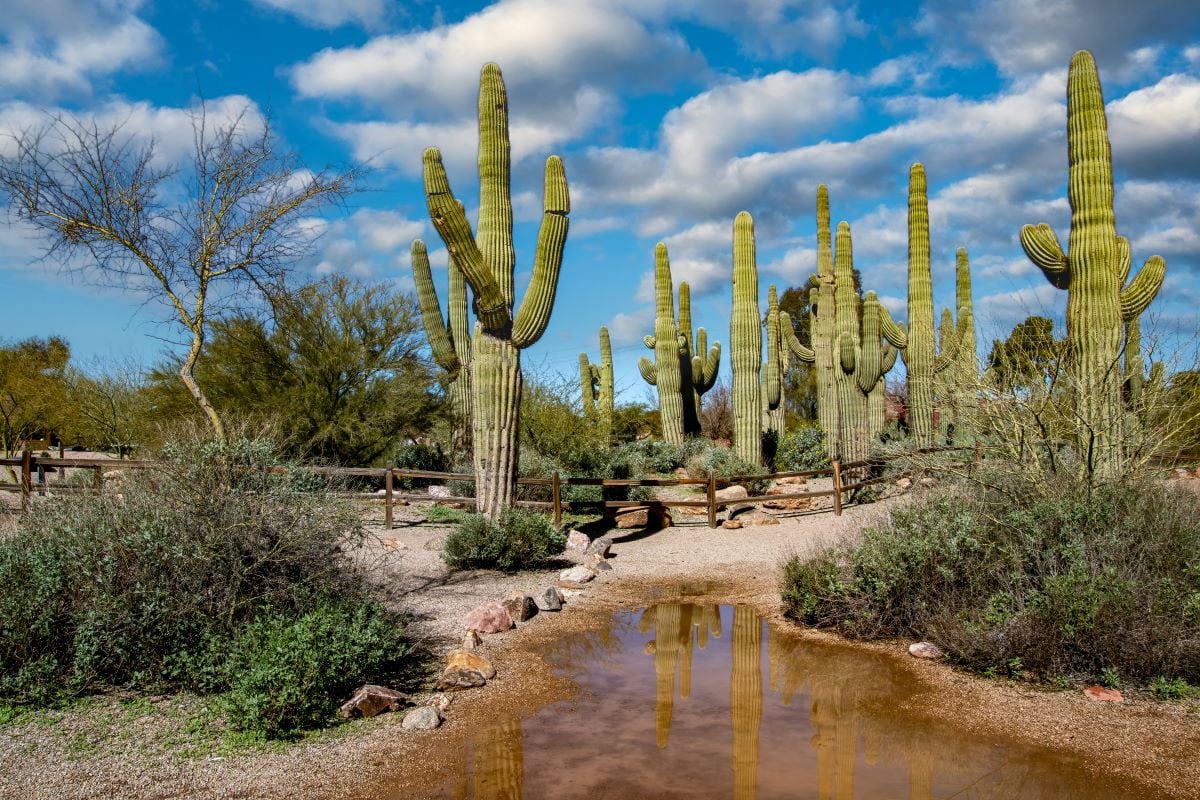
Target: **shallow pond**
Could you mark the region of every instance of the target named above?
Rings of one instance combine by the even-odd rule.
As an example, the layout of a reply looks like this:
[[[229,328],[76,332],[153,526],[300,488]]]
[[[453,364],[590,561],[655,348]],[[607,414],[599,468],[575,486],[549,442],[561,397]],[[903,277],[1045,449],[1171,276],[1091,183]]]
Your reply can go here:
[[[1145,797],[1137,788],[1090,775],[1062,755],[976,740],[948,725],[915,720],[895,710],[898,703],[914,692],[913,682],[886,657],[855,648],[817,643],[775,633],[750,607],[663,602],[644,610],[618,613],[604,629],[562,640],[545,657],[579,684],[581,691],[571,700],[551,704],[524,718],[506,717],[479,725],[463,751],[458,773],[434,797],[500,800],[555,798],[813,798],[839,800],[854,798],[1090,798]]]

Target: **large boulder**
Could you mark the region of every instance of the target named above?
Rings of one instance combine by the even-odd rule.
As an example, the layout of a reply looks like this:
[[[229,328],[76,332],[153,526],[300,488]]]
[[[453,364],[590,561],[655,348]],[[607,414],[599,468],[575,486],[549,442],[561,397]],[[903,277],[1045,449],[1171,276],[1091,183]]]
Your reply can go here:
[[[579,565],[563,571],[559,576],[560,581],[576,584],[583,584],[592,580],[596,575],[585,566]]]
[[[464,628],[483,634],[493,634],[503,632],[513,628],[515,624],[507,609],[501,603],[490,601],[479,606],[468,613],[464,619]]]
[[[673,519],[670,513],[666,508],[659,506],[638,506],[619,510],[615,519],[615,526],[619,529],[646,528],[660,529],[670,527],[673,523]]]
[[[584,554],[591,555],[598,555],[602,558],[607,556],[611,548],[613,541],[610,536],[604,535],[591,542],[586,549]]]
[[[590,538],[585,534],[577,530],[571,530],[567,536],[567,540],[564,552],[568,554],[573,554],[580,555],[586,552],[591,542]]]
[[[762,504],[767,508],[781,510],[807,510],[812,507],[813,499],[806,497],[795,497],[767,500]],[[804,484],[784,484],[783,480],[797,480],[795,479],[780,479],[767,489],[766,494],[772,496],[802,493]]]
[[[484,686],[488,680],[477,670],[458,667],[446,667],[435,686],[436,691],[455,691]]]
[[[718,502],[729,502],[743,500],[749,497],[749,493],[745,486],[738,485],[734,485],[715,491],[715,500]]]

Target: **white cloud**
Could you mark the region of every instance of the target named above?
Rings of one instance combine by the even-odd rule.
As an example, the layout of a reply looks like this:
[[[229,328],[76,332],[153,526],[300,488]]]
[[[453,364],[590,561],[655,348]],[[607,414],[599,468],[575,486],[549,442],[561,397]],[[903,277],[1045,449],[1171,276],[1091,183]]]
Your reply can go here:
[[[1119,169],[1136,171],[1141,174],[1177,175],[1182,172],[1200,176],[1200,154],[1195,145],[1200,138],[1200,77],[1175,73],[1150,86],[1137,90],[1107,104],[1107,109],[1114,162]]]
[[[640,309],[631,313],[619,312],[613,316],[607,325],[613,345],[618,347],[640,342],[645,335],[653,330],[654,320],[654,309]]]
[[[337,272],[366,277],[384,275],[411,275],[411,265],[409,251],[412,240],[425,236],[427,228],[424,220],[411,220],[394,211],[364,208],[356,211],[348,217],[331,221],[322,221],[320,240],[317,244],[319,256],[315,270],[319,275]],[[445,250],[436,250],[430,254],[431,264],[445,266]]]
[[[308,25],[321,28],[334,28],[349,23],[371,28],[382,21],[386,13],[388,5],[386,0],[252,0],[255,4],[293,15]]]

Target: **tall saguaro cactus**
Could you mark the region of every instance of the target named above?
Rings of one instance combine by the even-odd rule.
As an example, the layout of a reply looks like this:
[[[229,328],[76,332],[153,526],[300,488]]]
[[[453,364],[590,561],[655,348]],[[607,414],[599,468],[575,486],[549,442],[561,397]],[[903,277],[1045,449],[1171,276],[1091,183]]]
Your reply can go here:
[[[693,395],[693,405],[695,413],[694,427],[687,428],[688,421],[685,416],[685,433],[701,434],[699,415],[702,409],[702,397],[715,384],[720,360],[721,346],[719,342],[714,343],[710,348],[707,343],[707,332],[702,326],[693,333],[689,284],[685,281],[679,285],[679,331],[686,340],[684,391],[688,391],[689,382]]]
[[[908,345],[903,354],[908,372],[908,413],[910,430],[918,447],[932,447],[934,440],[933,417],[933,380],[935,372],[941,372],[955,363],[956,346],[947,352],[935,355],[933,307],[928,208],[925,170],[920,162],[911,165],[909,177],[908,227]]]
[[[1067,118],[1069,169],[1068,198],[1072,211],[1068,249],[1065,253],[1049,224],[1025,225],[1020,232],[1024,251],[1056,288],[1067,290],[1067,361],[1079,420],[1077,442],[1083,464],[1089,475],[1100,479],[1116,478],[1121,471],[1123,410],[1121,400],[1122,371],[1119,364],[1123,323],[1135,318],[1151,303],[1162,285],[1166,264],[1157,254],[1147,259],[1139,274],[1123,287],[1131,269],[1131,254],[1128,239],[1117,235],[1114,215],[1111,152],[1103,97],[1096,64],[1090,52],[1078,51],[1071,60],[1067,89]]]
[[[691,365],[688,357],[686,338],[680,335],[676,326],[672,280],[667,246],[661,242],[656,245],[655,262],[655,283],[656,313],[654,334],[644,337],[645,346],[655,352],[655,359],[653,363],[644,357],[639,358],[639,371],[647,382],[657,387],[659,399],[660,421],[664,440],[673,444],[683,444],[686,418],[695,418],[694,396],[690,381],[685,394],[683,362],[687,361],[687,372],[690,377]]]
[[[464,446],[470,441],[471,411],[470,381],[471,339],[467,321],[467,303],[463,275],[452,257],[448,261],[449,295],[447,319],[443,318],[432,276],[425,244],[419,239],[412,242],[411,253],[412,267],[421,315],[434,360],[448,374],[448,392],[456,422],[455,448]]]
[[[956,302],[958,317],[957,324],[958,346],[955,369],[958,392],[955,402],[956,426],[960,439],[963,434],[972,435],[977,434],[978,390],[980,381],[969,262],[967,250],[961,247],[956,250]]]
[[[766,417],[765,429],[782,435],[786,428],[785,411],[786,402],[785,391],[786,374],[790,367],[790,356],[796,356],[800,361],[811,364],[816,359],[812,349],[800,343],[796,336],[789,314],[779,308],[777,289],[773,284],[768,287],[768,312],[765,325],[767,333],[767,351],[766,376],[763,382]]]
[[[599,364],[591,364],[586,353],[581,353],[579,359],[583,406],[586,414],[595,413],[606,433],[611,430],[614,402],[613,365],[610,338],[607,328],[602,326],[599,331],[601,356]]]
[[[734,448],[738,457],[752,464],[762,464],[762,393],[760,383],[760,372],[762,357],[762,332],[759,312],[756,255],[753,220],[748,212],[742,211],[736,217],[734,223],[731,330],[730,335],[730,355],[733,378],[732,400],[734,423]]]
[[[553,306],[568,228],[569,196],[563,164],[557,156],[548,157],[545,168],[544,207],[530,285],[518,311],[514,316],[513,277],[515,254],[513,244],[507,95],[499,67],[489,62],[481,71],[478,108],[479,142],[480,205],[477,232],[473,234],[462,207],[452,194],[439,150],[433,146],[424,152],[424,184],[431,221],[473,291],[476,321],[471,360],[471,388],[474,465],[478,511],[494,519],[513,502],[517,478],[519,413],[523,384],[519,352],[536,342],[545,331]]]
[[[817,287],[810,291],[810,330],[818,394],[818,422],[825,433],[826,451],[830,459],[838,457],[838,416],[837,393],[833,365],[832,346],[835,338],[834,325],[835,303],[834,272],[828,190],[823,183],[818,187],[816,216],[817,232]]]

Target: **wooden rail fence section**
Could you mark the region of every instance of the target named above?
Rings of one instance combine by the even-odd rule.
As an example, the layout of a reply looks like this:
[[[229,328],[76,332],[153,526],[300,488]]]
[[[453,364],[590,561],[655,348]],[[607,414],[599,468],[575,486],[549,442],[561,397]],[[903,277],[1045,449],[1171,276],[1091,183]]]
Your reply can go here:
[[[519,501],[520,505],[551,509],[556,527],[561,525],[564,511],[588,509],[631,509],[705,508],[709,528],[716,528],[718,511],[729,505],[777,500],[808,499],[831,496],[835,515],[842,515],[845,493],[888,480],[896,480],[900,475],[861,477],[849,483],[844,482],[844,473],[870,475],[869,470],[910,455],[974,450],[976,466],[982,462],[982,447],[978,442],[972,447],[950,447],[928,448],[887,457],[841,464],[835,459],[829,467],[815,470],[718,477],[710,469],[706,478],[607,479],[583,477],[563,477],[556,470],[550,478],[519,478],[518,485],[549,487],[551,500],[547,501]],[[26,450],[17,458],[0,458],[0,467],[19,468],[19,483],[0,483],[0,491],[21,492],[21,512],[28,511],[33,495],[45,495],[51,488],[55,493],[74,492],[102,493],[105,471],[126,469],[154,469],[163,466],[162,461],[39,457]],[[306,468],[316,474],[384,479],[383,493],[347,492],[350,496],[362,499],[382,499],[384,504],[384,525],[389,530],[393,527],[394,507],[397,501],[437,501],[473,504],[476,498],[470,497],[398,491],[396,481],[414,480],[474,482],[474,475],[390,467],[364,468],[315,466]],[[564,501],[562,488],[570,486],[598,486],[604,488],[690,486],[705,486],[704,499]],[[827,475],[832,477],[832,489],[752,496],[730,500],[717,498],[718,487],[796,477],[818,477]],[[46,479],[47,468],[92,470],[91,486],[50,486]]]

